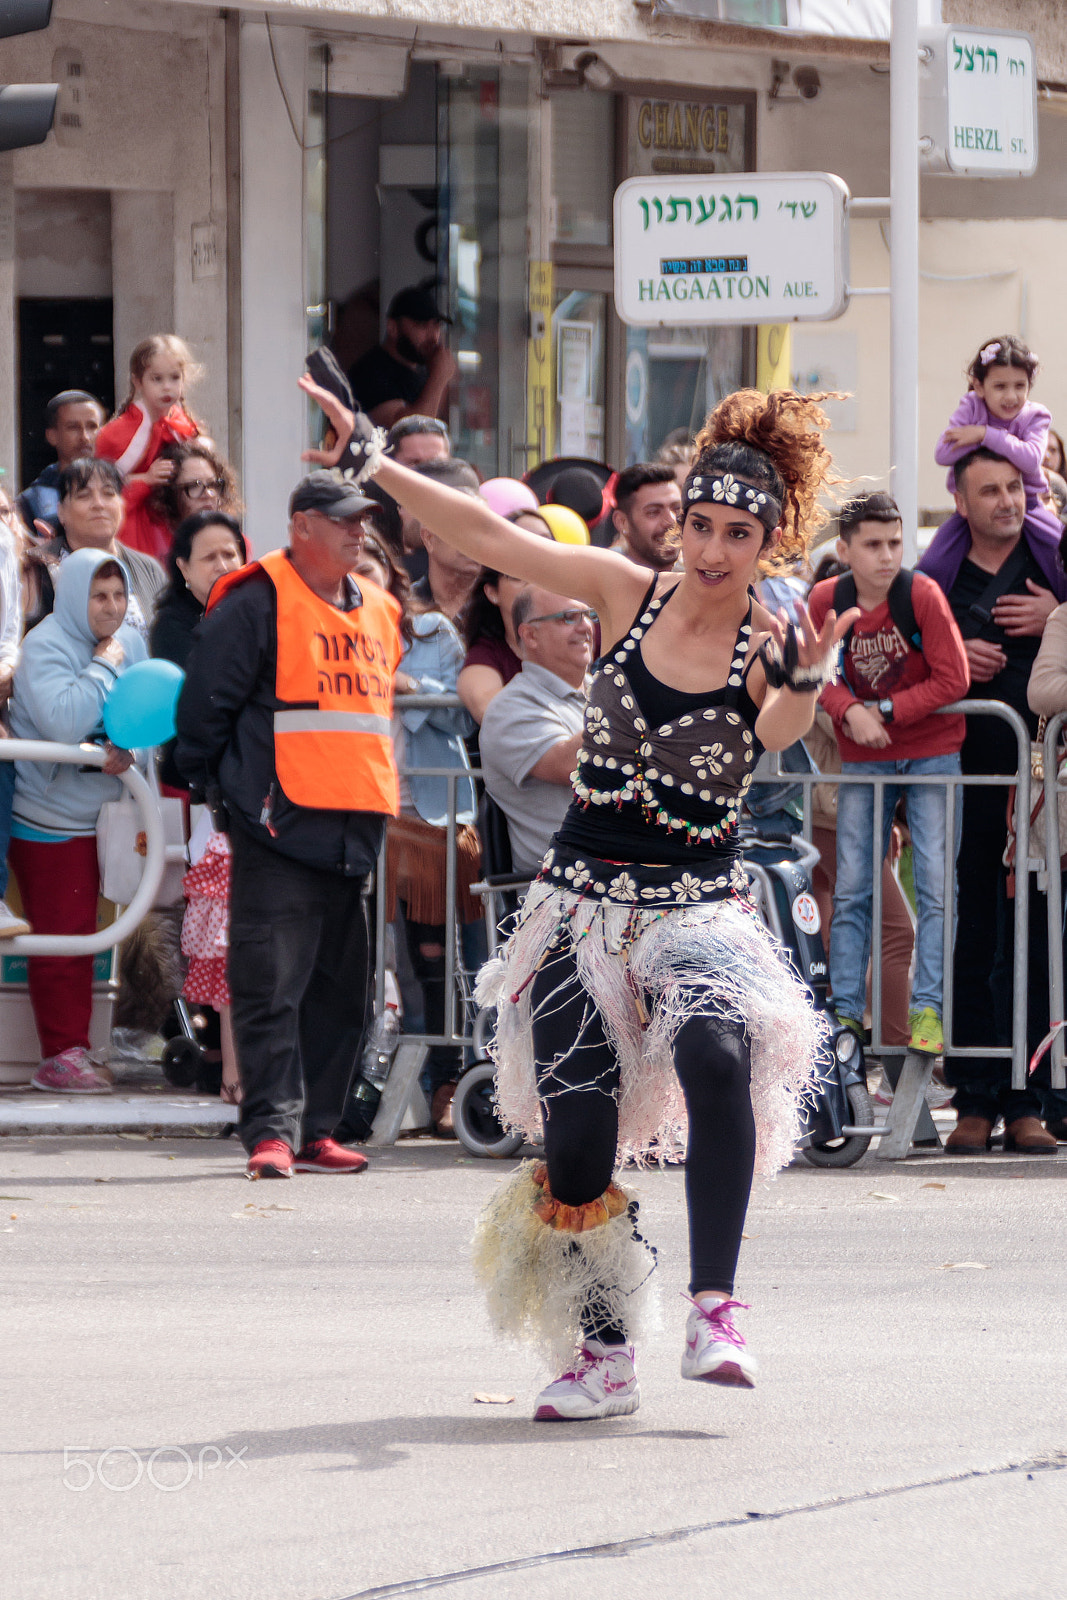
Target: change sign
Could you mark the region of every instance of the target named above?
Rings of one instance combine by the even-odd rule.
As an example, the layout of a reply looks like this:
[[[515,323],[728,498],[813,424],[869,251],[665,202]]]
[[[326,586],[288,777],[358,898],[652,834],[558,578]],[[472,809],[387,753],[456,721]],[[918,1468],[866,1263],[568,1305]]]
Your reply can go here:
[[[763,173],[755,174],[643,177],[623,182],[614,198],[615,298],[619,319],[633,326],[740,324],[828,319],[841,315],[847,300],[847,188],[838,177],[823,173]]]

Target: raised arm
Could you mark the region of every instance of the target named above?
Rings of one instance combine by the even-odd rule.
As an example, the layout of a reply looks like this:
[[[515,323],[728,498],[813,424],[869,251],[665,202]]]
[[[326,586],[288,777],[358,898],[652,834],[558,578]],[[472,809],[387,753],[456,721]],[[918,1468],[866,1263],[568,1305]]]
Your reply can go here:
[[[483,500],[443,485],[383,456],[373,473],[376,483],[430,530],[481,564],[583,602],[599,613],[605,647],[615,641],[628,628],[652,577],[652,572],[637,566],[616,553],[591,546],[562,545],[526,532],[493,512]],[[331,421],[342,447],[331,452],[307,451],[305,459],[331,465],[342,459],[342,451],[352,434],[356,418],[330,394],[305,375],[298,380],[305,392],[319,403]]]

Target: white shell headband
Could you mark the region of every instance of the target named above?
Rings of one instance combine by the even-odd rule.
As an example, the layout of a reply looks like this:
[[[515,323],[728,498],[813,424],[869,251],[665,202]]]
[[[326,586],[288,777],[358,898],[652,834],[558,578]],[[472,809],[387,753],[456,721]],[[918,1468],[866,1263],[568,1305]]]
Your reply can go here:
[[[686,507],[698,502],[709,502],[735,506],[757,517],[769,532],[779,525],[782,507],[767,491],[761,490],[729,473],[719,475],[692,475],[685,481],[684,502]]]

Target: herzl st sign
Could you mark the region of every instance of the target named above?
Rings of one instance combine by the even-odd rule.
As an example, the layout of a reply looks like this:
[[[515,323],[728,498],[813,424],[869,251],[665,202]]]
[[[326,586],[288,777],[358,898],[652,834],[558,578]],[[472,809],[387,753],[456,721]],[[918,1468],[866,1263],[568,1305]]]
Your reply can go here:
[[[1031,176],[1037,167],[1037,103],[1034,47],[1029,35],[991,29],[951,26],[919,31],[924,60],[920,75],[920,126],[922,158],[925,170],[963,176],[986,177]]]

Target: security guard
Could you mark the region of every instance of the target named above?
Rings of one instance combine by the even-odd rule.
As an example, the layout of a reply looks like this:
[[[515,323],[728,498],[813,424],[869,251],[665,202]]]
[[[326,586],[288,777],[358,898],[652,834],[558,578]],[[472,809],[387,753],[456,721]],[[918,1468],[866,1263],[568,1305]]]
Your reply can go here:
[[[381,844],[386,818],[397,811],[398,786],[390,736],[393,680],[401,653],[399,605],[373,583],[358,587],[351,574],[363,548],[363,516],[376,505],[337,472],[311,471],[290,497],[290,545],[224,577],[215,585],[193,646],[178,710],[177,765],[225,818],[233,854],[229,970],[235,1037],[243,1093],[240,1126],[250,1177],[289,1177],[294,1170],[361,1171],[367,1160],[333,1140],[357,1057],[370,981],[369,939],[363,890]]]

